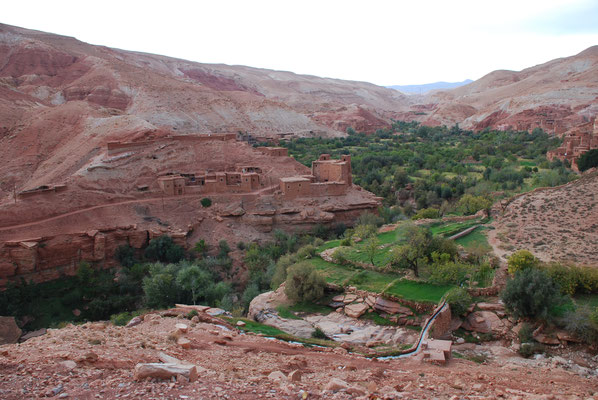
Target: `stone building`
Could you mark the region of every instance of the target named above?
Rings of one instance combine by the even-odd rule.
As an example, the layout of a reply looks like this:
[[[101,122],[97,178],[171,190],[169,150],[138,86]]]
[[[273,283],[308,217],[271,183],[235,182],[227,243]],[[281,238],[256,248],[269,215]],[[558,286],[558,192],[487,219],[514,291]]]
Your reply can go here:
[[[288,156],[288,149],[283,147],[257,147],[257,150],[261,152],[263,154],[276,157]]]
[[[580,156],[586,152],[593,149],[598,149],[598,118],[593,123],[589,123],[572,130],[563,137],[563,144],[557,149],[547,152],[547,158],[551,161],[557,158],[563,161],[568,160],[575,171],[578,171],[577,161]]]
[[[177,195],[183,195],[185,192],[185,178],[180,175],[169,175],[158,178],[158,183],[160,187],[164,194],[172,196]]]
[[[331,159],[330,154],[322,154],[318,160],[312,162],[312,170],[310,175],[299,176],[280,178],[280,190],[284,198],[289,199],[301,197],[339,196],[344,194],[348,188],[352,186],[352,177],[350,159],[350,155],[344,155],[339,159]]]

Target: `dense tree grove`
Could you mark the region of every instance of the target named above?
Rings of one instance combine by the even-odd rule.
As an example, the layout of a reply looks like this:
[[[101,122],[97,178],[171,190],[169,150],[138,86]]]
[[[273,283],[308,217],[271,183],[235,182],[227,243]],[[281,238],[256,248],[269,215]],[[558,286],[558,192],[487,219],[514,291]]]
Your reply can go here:
[[[300,138],[282,143],[297,160],[309,166],[321,153],[330,153],[334,158],[346,153],[352,155],[352,167],[355,183],[383,198],[386,206],[393,206],[405,195],[407,186],[411,187],[417,208],[440,208],[444,202],[454,203],[467,193],[473,196],[486,196],[491,199],[491,193],[499,191],[515,192],[528,189],[533,186],[552,186],[566,182],[574,176],[558,159],[550,163],[545,157],[546,151],[559,146],[560,139],[549,135],[540,129],[536,129],[532,132],[496,131],[487,130],[477,133],[460,129],[457,125],[450,128],[445,126],[435,127],[422,126],[415,122],[395,121],[389,130],[378,130],[375,134],[368,135],[348,129],[348,137],[331,139],[317,138]],[[470,203],[460,205],[467,214],[473,212]],[[488,207],[487,203],[480,202],[474,205],[477,209]]]

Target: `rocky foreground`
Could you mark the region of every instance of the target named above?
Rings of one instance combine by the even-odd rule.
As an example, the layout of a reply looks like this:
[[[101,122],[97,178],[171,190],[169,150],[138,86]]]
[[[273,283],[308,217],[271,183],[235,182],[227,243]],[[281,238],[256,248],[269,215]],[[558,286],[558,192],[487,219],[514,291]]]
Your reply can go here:
[[[306,348],[301,345],[242,333],[224,321],[201,314],[190,321],[175,316],[177,311],[147,314],[136,326],[118,327],[101,322],[48,330],[47,334],[18,344],[0,346],[0,399],[44,398],[100,399],[129,398],[158,399],[250,399],[261,398],[284,399],[496,399],[579,399],[598,398],[598,380],[586,377],[588,370],[560,357],[525,360],[498,344],[482,346],[487,359],[481,364],[455,357],[445,366],[438,366],[411,359],[371,360],[355,354],[348,354],[344,348]],[[173,357],[197,372],[189,379],[180,374],[167,380],[141,377],[139,363],[160,363],[166,357]],[[463,348],[455,347],[464,354],[480,346],[465,344]],[[587,356],[582,360],[595,364],[598,360]]]

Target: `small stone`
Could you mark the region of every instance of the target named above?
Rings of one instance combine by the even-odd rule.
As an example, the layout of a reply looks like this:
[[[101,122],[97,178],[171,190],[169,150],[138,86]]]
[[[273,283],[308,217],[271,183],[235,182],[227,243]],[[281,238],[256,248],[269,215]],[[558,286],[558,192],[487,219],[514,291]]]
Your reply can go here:
[[[186,324],[181,323],[177,323],[175,326],[176,330],[179,332],[183,333],[187,333],[187,332],[189,328]]]
[[[191,342],[189,339],[185,338],[179,338],[176,343],[184,349],[188,349],[191,348]]]
[[[371,393],[373,393],[377,391],[377,384],[373,381],[369,381],[369,383],[367,385],[367,390]]]
[[[63,393],[59,395],[58,398],[67,398],[69,397],[68,393]]]
[[[288,377],[291,382],[300,382],[302,378],[302,374],[300,370],[295,370],[291,372]]]
[[[51,390],[52,394],[55,396],[62,392],[63,390],[63,386],[61,383],[60,385],[56,387]]]
[[[236,326],[241,327],[247,326],[245,325],[247,324],[243,321],[239,320],[238,322],[237,320]]]
[[[141,324],[142,321],[143,323],[143,319],[141,317],[137,316],[130,320],[128,324],[125,326],[128,328]]]
[[[286,376],[280,371],[273,371],[268,375],[268,379],[274,381],[282,381],[286,380]]]
[[[77,367],[77,363],[74,361],[70,360],[66,360],[59,363],[60,365],[64,367],[68,370],[72,370]]]

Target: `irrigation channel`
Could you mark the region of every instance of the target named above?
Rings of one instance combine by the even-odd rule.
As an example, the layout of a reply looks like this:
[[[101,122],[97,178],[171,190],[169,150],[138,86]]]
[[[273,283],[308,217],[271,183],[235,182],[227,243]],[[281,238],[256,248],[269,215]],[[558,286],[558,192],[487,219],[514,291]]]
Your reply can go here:
[[[429,329],[434,321],[441,312],[448,306],[444,298],[436,309],[432,316],[428,319],[424,327],[421,332],[415,349],[409,350],[402,354],[391,356],[377,357],[377,359],[382,360],[387,360],[401,358],[405,358],[416,355],[421,349],[422,343],[426,340]]]
[[[413,349],[405,350],[405,353],[400,354],[391,356],[373,357],[379,360],[387,360],[410,357],[416,355],[421,349],[422,343],[426,340],[429,329],[432,325],[434,321],[437,317],[448,305],[445,299],[442,299],[441,302],[435,310],[431,317],[427,321],[419,336],[416,347]],[[272,340],[280,340],[274,337],[265,337],[265,339]],[[292,341],[287,341],[290,343],[299,344],[303,344],[302,342]],[[311,347],[325,347],[323,346],[315,345],[311,345]]]

